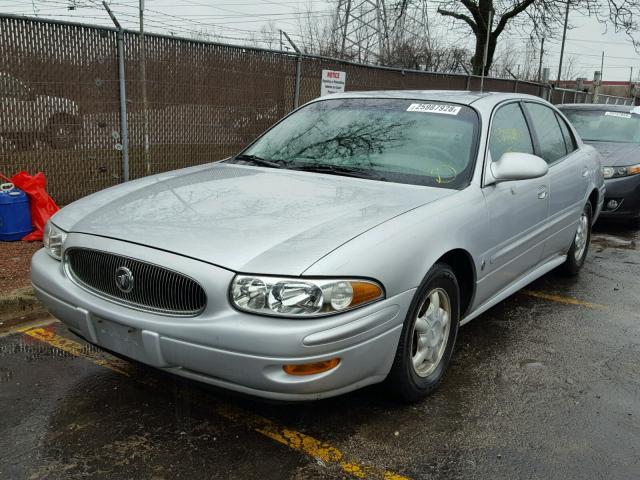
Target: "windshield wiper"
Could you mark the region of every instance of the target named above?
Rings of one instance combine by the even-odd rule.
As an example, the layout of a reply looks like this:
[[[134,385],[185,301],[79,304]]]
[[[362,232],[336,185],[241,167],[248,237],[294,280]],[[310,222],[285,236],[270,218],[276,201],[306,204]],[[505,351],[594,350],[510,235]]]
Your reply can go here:
[[[238,160],[251,163],[255,165],[267,167],[272,168],[282,168],[282,164],[266,159],[256,155],[240,154],[236,156],[231,160]]]
[[[341,166],[325,164],[309,164],[307,165],[300,165],[290,166],[289,168],[293,170],[298,170],[336,175],[360,178],[381,180],[383,181],[387,179],[372,172],[352,167]]]

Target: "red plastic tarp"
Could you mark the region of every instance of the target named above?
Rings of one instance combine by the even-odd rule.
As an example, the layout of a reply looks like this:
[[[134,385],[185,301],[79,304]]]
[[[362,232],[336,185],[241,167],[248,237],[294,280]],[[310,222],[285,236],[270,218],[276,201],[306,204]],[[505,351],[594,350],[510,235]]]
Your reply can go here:
[[[31,217],[34,230],[22,239],[26,241],[31,241],[42,240],[44,227],[49,218],[60,209],[46,191],[46,177],[41,171],[32,176],[27,171],[21,171],[13,176],[10,180],[17,188],[25,192],[29,199]]]

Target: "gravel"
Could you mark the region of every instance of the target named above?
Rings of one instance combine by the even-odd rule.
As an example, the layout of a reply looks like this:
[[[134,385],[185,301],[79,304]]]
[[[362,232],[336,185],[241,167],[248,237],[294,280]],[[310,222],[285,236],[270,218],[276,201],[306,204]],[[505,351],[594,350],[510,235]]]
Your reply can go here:
[[[19,241],[15,242],[0,242],[0,298],[17,289],[31,286],[30,277],[30,261],[33,254],[42,247],[42,242],[30,242]]]

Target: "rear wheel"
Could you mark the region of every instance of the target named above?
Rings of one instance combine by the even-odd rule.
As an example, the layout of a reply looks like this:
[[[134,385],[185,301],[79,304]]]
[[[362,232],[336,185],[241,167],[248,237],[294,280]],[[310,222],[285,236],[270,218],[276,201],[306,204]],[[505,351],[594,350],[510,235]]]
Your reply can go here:
[[[591,235],[592,213],[591,203],[587,203],[584,208],[579,220],[575,236],[567,255],[567,259],[563,265],[564,272],[573,276],[578,274],[584,263],[588,252]]]
[[[436,264],[428,273],[415,295],[405,321],[393,365],[386,382],[394,395],[408,402],[416,401],[433,392],[438,386],[450,361],[458,331],[459,321],[459,287],[455,274],[447,264]]]

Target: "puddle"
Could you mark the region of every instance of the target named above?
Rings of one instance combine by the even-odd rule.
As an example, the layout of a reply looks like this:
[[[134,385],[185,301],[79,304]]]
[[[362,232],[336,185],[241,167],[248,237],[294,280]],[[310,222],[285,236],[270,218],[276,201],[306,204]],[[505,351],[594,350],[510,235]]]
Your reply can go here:
[[[606,249],[640,250],[640,242],[634,238],[623,238],[616,236],[598,233],[599,234],[594,233],[592,237],[591,242],[599,247],[597,251],[600,252]]]

